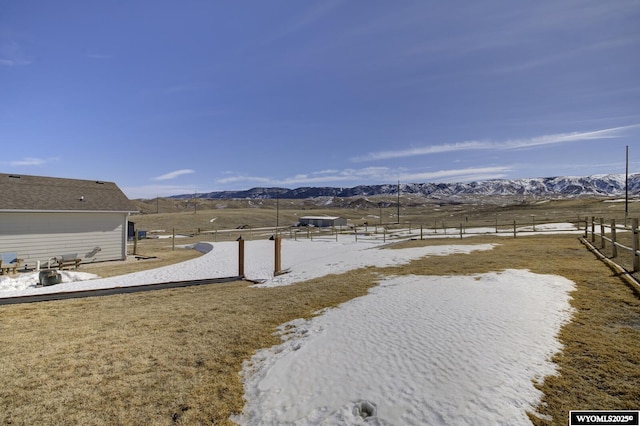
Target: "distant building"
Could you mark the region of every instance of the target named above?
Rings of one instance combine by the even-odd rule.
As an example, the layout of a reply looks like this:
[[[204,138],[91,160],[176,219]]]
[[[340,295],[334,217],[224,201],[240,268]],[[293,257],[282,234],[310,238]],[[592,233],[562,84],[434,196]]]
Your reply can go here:
[[[84,262],[115,260],[125,260],[127,253],[127,217],[137,209],[115,183],[109,182],[8,174],[0,174],[0,252],[16,252],[23,266],[35,267],[37,261],[45,262],[54,257],[73,253]]]
[[[338,227],[347,225],[347,219],[339,217],[319,216],[305,216],[299,218],[300,225],[304,226],[327,227]]]

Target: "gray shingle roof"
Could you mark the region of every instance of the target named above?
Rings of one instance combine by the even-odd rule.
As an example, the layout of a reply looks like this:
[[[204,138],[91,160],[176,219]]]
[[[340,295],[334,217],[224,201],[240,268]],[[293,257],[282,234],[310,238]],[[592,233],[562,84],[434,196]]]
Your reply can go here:
[[[110,211],[131,212],[138,211],[134,205],[118,187],[115,183],[109,182],[33,176],[0,173],[0,210],[59,211]]]

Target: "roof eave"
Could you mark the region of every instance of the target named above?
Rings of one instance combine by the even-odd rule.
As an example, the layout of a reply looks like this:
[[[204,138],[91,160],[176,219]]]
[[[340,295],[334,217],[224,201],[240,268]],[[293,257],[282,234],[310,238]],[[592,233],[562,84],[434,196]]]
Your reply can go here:
[[[141,211],[135,210],[45,210],[31,209],[27,210],[23,209],[0,209],[0,212],[15,213],[127,213],[129,214],[134,213],[138,213]]]

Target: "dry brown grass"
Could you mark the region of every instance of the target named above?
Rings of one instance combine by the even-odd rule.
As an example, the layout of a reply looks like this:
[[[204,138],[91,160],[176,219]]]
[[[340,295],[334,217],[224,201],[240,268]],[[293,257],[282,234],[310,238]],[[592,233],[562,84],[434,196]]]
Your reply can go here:
[[[159,291],[150,293],[0,307],[0,351],[2,362],[0,377],[4,385],[0,390],[0,420],[7,424],[214,424],[227,423],[230,414],[241,411],[243,390],[239,375],[242,361],[249,358],[255,350],[278,343],[273,333],[278,325],[296,318],[312,316],[315,311],[338,304],[365,293],[375,280],[369,273],[349,273],[277,289],[253,289],[243,282]]]
[[[364,294],[375,282],[378,274],[470,274],[513,268],[525,268],[537,273],[561,275],[576,282],[572,303],[576,310],[574,321],[564,326],[559,336],[566,349],[553,360],[558,363],[560,375],[547,378],[540,388],[546,394],[539,411],[553,418],[550,422],[534,419],[537,424],[566,424],[568,409],[595,409],[638,408],[640,374],[640,306],[637,296],[580,244],[575,236],[530,237],[522,238],[477,237],[466,240],[410,241],[404,245],[500,243],[493,251],[419,259],[403,267],[363,270],[325,277],[293,286],[268,289],[254,289],[241,282],[138,294],[0,307],[0,400],[1,420],[9,424],[225,424],[231,414],[241,411],[243,390],[239,375],[242,363],[258,349],[278,343],[273,333],[278,325],[296,318],[313,316],[317,310],[338,304]]]

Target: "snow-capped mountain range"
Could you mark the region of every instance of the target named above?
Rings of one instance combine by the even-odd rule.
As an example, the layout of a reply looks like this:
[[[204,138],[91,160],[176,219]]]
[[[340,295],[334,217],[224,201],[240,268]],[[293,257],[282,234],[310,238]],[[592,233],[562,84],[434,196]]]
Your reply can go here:
[[[413,194],[439,198],[468,195],[489,196],[511,196],[558,197],[567,198],[583,196],[625,196],[626,180],[624,173],[581,177],[561,177],[533,178],[506,180],[497,179],[466,183],[400,183],[400,194]],[[303,187],[291,189],[273,187],[269,188],[255,188],[237,191],[221,191],[195,194],[196,198],[213,199],[301,199],[319,197],[347,197],[385,195],[398,194],[398,184],[383,184],[381,185],[362,185],[349,188],[343,187]],[[640,173],[628,175],[628,196],[640,196]],[[172,198],[193,198],[194,194],[174,195]]]

